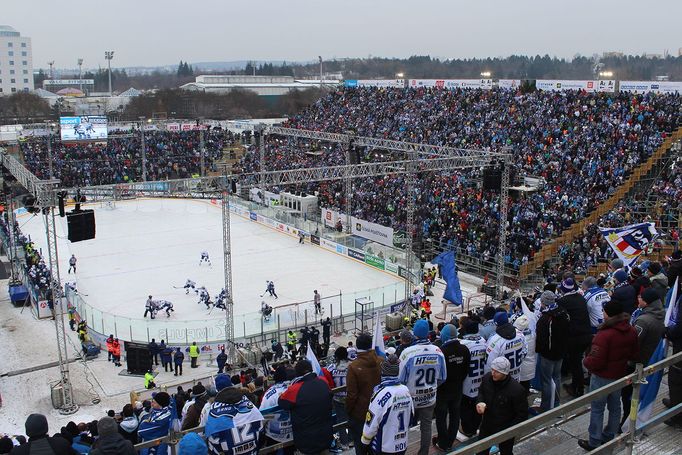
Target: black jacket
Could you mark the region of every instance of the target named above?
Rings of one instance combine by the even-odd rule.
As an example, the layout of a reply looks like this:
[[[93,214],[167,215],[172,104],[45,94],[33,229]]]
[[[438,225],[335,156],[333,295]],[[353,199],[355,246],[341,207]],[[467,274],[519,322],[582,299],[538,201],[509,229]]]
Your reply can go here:
[[[573,340],[591,338],[592,334],[592,330],[586,301],[583,296],[577,292],[573,292],[564,295],[557,301],[557,305],[565,310],[570,318],[569,323],[569,330],[568,337]]]
[[[136,455],[136,453],[131,442],[118,433],[113,434],[98,438],[94,443],[90,452],[91,455]]]
[[[327,383],[318,377],[315,373],[311,372],[295,380],[279,397],[278,403],[281,408],[290,411],[294,445],[301,452],[305,454],[315,454],[329,449],[333,440],[332,393]]]
[[[611,301],[616,301],[621,303],[623,307],[624,312],[631,314],[633,313],[637,306],[637,302],[636,293],[635,289],[629,284],[621,283],[615,286],[611,296]]]
[[[30,438],[28,442],[19,446],[14,447],[9,454],[14,455],[79,455],[65,438],[58,436],[54,437],[48,437]]]
[[[223,352],[222,352],[216,357],[216,361],[219,368],[220,369],[222,370],[225,365],[227,361],[227,354]]]
[[[471,355],[468,348],[460,343],[458,339],[449,340],[440,346],[442,352],[445,358],[447,373],[447,379],[437,388],[437,398],[456,395],[457,393],[461,394],[462,390],[463,380],[467,377]]]
[[[543,312],[536,326],[536,344],[535,349],[538,354],[550,360],[558,360],[562,359],[567,351],[567,341],[569,334],[570,319],[567,312],[563,308],[559,307],[550,311]]]
[[[119,432],[124,438],[128,440],[133,444],[138,444],[138,433],[139,421],[136,415],[131,417],[125,418],[119,423]]]
[[[480,429],[482,434],[489,435],[501,431],[525,420],[528,416],[528,405],[526,395],[526,390],[515,380],[508,375],[503,381],[493,381],[490,371],[483,376],[477,400],[477,403],[486,403],[486,408],[482,420]]]
[[[682,260],[675,261],[671,261],[666,273],[668,278],[668,286],[669,288],[673,287],[677,278],[679,277],[681,286],[682,288]]]

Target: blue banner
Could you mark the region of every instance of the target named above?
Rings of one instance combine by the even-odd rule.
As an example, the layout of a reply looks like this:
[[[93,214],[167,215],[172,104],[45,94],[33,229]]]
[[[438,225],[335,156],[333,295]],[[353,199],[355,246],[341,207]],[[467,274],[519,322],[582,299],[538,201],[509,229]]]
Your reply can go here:
[[[458,276],[454,251],[447,251],[442,253],[430,262],[436,265],[440,265],[442,269],[442,274],[447,284],[446,289],[444,294],[444,298],[456,305],[462,305],[463,299],[461,288]]]

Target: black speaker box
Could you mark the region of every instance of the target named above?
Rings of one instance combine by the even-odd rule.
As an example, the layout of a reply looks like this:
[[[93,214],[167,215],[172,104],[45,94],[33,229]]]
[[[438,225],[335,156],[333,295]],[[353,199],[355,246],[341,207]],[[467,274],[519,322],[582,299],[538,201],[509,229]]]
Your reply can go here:
[[[152,369],[152,355],[146,344],[130,342],[125,342],[126,359],[127,369],[130,374],[143,374]]]
[[[67,214],[68,234],[68,239],[72,242],[76,242],[95,238],[96,229],[95,224],[94,210],[82,210],[78,212],[72,212]]]
[[[483,190],[500,190],[501,187],[502,171],[501,169],[494,169],[486,168],[483,172]]]

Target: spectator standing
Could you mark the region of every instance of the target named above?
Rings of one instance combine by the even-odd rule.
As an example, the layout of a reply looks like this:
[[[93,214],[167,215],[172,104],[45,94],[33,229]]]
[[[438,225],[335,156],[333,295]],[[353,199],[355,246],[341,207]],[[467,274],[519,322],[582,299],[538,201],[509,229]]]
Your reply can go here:
[[[612,300],[604,306],[604,322],[600,327],[592,342],[591,349],[585,358],[583,363],[591,374],[589,390],[591,392],[625,376],[628,362],[636,360],[638,352],[638,344],[636,331],[629,323],[629,315],[623,311],[623,305],[617,300]],[[621,411],[620,390],[616,390],[591,402],[589,433],[589,440],[580,439],[577,444],[584,449],[591,451],[614,437],[619,428]],[[604,410],[608,407],[608,422],[604,428]]]
[[[330,344],[331,331],[331,327],[332,323],[331,320],[328,316],[323,322],[322,320],[321,324],[323,328],[323,343],[327,346],[331,345]]]
[[[355,451],[357,455],[364,455],[364,448],[361,441],[363,426],[374,388],[380,381],[381,360],[372,348],[372,337],[366,333],[360,333],[356,339],[357,351],[357,357],[348,365],[346,380],[346,409],[349,419],[349,430],[354,442]],[[347,349],[348,357],[350,351]]]
[[[668,409],[682,403],[682,361],[669,367],[668,381],[669,393],[669,397],[662,400],[664,404]],[[678,311],[677,321],[671,321],[670,326],[666,328],[666,337],[672,343],[673,349],[673,355],[682,352],[682,321],[680,321],[679,310]],[[668,425],[682,429],[682,413],[664,422]]]
[[[433,438],[433,444],[442,451],[450,451],[456,439],[460,422],[460,413],[464,380],[468,374],[471,355],[468,348],[458,340],[458,329],[452,324],[446,324],[440,332],[441,350],[445,360],[447,378],[438,387],[434,412],[436,420],[437,436]]]
[[[115,420],[110,417],[104,417],[97,422],[97,426],[98,438],[95,440],[89,453],[93,455],[136,455],[137,453],[134,449],[132,443],[121,435],[118,431],[118,426]]]
[[[153,363],[157,366],[159,365],[159,361],[158,357],[159,353],[159,345],[156,343],[154,338],[153,337],[151,341],[148,345],[148,348],[152,357]]]
[[[477,412],[482,415],[482,420],[478,439],[483,439],[517,424],[525,420],[528,415],[527,395],[525,390],[510,374],[511,363],[504,357],[498,357],[491,362],[491,371],[485,374],[482,380],[477,401]],[[504,455],[513,455],[514,438],[504,441],[499,444],[499,454]],[[488,455],[489,449],[479,452],[479,455]]]
[[[677,279],[679,278],[680,287],[682,288],[682,251],[676,249],[673,253],[669,259],[669,265],[667,270],[668,286],[670,289],[674,286]],[[679,291],[681,290],[678,288],[678,296],[682,295]]]
[[[649,278],[652,288],[656,291],[661,302],[665,301],[666,296],[669,288],[667,276],[662,272],[662,268],[660,262],[651,262],[647,269],[647,274]]]
[[[536,361],[537,357],[536,350],[536,323],[531,323],[527,315],[520,315],[514,322],[514,326],[518,332],[524,336],[527,348],[527,354],[522,361],[520,371],[520,384],[525,388],[528,393],[530,392],[530,383],[535,378],[536,370]]]
[[[347,349],[341,345],[335,350],[334,355],[335,363],[329,367],[329,371],[333,379],[335,388],[345,386],[348,372],[349,364],[347,357]],[[346,411],[346,391],[334,393],[333,400],[333,406],[336,417],[336,423],[345,422],[349,422],[349,417]],[[339,439],[340,443],[344,449],[348,447],[350,441],[347,427],[339,430]]]
[[[266,441],[267,445],[291,441],[293,437],[290,412],[279,408],[274,414],[271,419],[268,419],[265,429]],[[275,383],[264,394],[260,407],[261,411],[278,406],[279,397],[284,393],[290,384],[287,378],[287,371],[285,366],[281,365],[275,371],[273,376]],[[291,446],[282,449],[284,455],[293,455],[295,451],[295,447]]]
[[[180,347],[177,347],[175,352],[173,356],[173,360],[175,368],[174,372],[175,370],[174,376],[178,376],[178,372],[181,377],[182,375],[183,364],[184,358],[184,353],[182,352],[181,351]]]
[[[541,403],[540,408],[542,412],[552,409],[560,404],[561,374],[563,359],[567,351],[567,342],[569,331],[569,317],[566,311],[558,306],[556,302],[556,295],[550,291],[544,291],[540,298],[541,306],[541,316],[537,324],[536,349],[540,362],[540,377],[542,386]]]
[[[406,385],[412,394],[415,411],[415,419],[419,421],[421,437],[418,455],[427,455],[431,444],[432,424],[433,414],[436,402],[437,387],[448,378],[445,363],[445,359],[441,350],[428,340],[429,330],[428,322],[421,318],[414,324],[413,333],[416,339],[415,344],[403,350],[400,357],[400,367],[399,378],[400,382]]]
[[[483,315],[484,321],[481,328],[479,332],[482,337],[487,341],[496,331],[496,326],[494,321],[494,317],[496,313],[496,309],[490,305],[484,307],[483,311]]]
[[[399,357],[404,349],[414,344],[414,337],[411,331],[407,329],[403,329],[400,333],[400,345],[396,349],[395,355]]]
[[[569,331],[567,341],[567,369],[572,379],[571,384],[564,387],[570,395],[576,397],[584,395],[585,382],[583,371],[582,362],[584,353],[590,346],[592,338],[592,332],[589,314],[586,300],[578,291],[578,287],[573,277],[567,277],[562,282],[559,288],[562,295],[557,301],[557,305],[565,310],[569,317]]]
[[[191,368],[196,368],[198,367],[197,363],[200,352],[196,342],[193,342],[191,346],[189,348],[189,354],[191,362]]]
[[[485,372],[489,372],[492,366],[492,362],[499,356],[504,356],[510,361],[511,369],[509,373],[517,382],[520,378],[521,365],[527,353],[526,341],[524,335],[517,332],[513,325],[509,321],[506,311],[502,310],[497,312],[493,318],[495,325],[495,333],[488,338],[487,343],[487,359]]]
[[[224,373],[223,372],[223,370],[227,361],[227,356],[225,352],[225,349],[221,349],[221,353],[216,357],[216,360],[218,368],[218,374]]]
[[[303,359],[298,362],[295,368],[297,377],[292,383],[279,397],[278,403],[281,408],[290,412],[293,432],[293,439],[295,447],[300,453],[308,455],[325,453],[331,446],[333,438],[332,403],[332,394],[327,382],[319,378],[312,368],[310,361]]]
[[[208,395],[205,387],[200,384],[195,384],[192,389],[192,400],[189,406],[186,407],[186,411],[183,413],[181,427],[182,431],[191,429],[199,426],[202,411],[208,400]]]
[[[163,437],[167,435],[171,427],[171,417],[172,413],[170,407],[171,399],[168,393],[164,392],[157,392],[153,397],[151,403],[151,411],[140,422],[138,433],[141,442],[143,442]],[[167,444],[161,444],[155,447],[140,450],[140,455],[148,455],[165,454],[168,449]]]
[[[173,368],[171,364],[172,362],[172,357],[173,351],[171,347],[169,346],[164,346],[164,348],[161,352],[161,362],[165,372],[168,372],[170,367],[171,373],[173,370]]]
[[[399,382],[397,377],[399,373],[399,358],[394,355],[388,355],[383,361],[381,367],[381,381],[374,390],[370,403],[366,421],[363,428],[362,437],[362,444],[366,446],[365,452],[378,455],[389,454],[404,454],[407,449],[410,419],[413,413],[413,402],[408,388]]]
[[[629,284],[627,274],[622,268],[614,273],[613,277],[615,281],[615,285],[611,294],[611,301],[616,301],[622,305],[625,312],[629,315],[633,313],[637,305],[636,292],[633,286]]]
[[[583,280],[582,287],[584,299],[586,300],[592,333],[595,334],[598,328],[603,322],[603,305],[610,300],[610,296],[606,290],[599,286],[595,277],[589,276]]]
[[[217,392],[214,402],[210,406],[204,432],[210,452],[214,454],[237,455],[256,455],[262,442],[264,419],[257,407],[245,396],[240,387],[234,386],[229,376],[225,374],[220,374],[215,377],[215,384]]]
[[[59,455],[77,455],[77,452],[71,446],[68,440],[62,437],[48,437],[48,423],[46,417],[41,414],[30,414],[26,420],[25,425],[25,431],[28,438],[28,442],[14,447],[9,454],[16,455],[52,454]]]
[[[485,339],[479,335],[479,324],[475,321],[471,320],[464,323],[464,335],[462,340],[462,344],[467,347],[470,352],[470,363],[468,372],[463,384],[463,394],[461,408],[461,425],[463,434],[467,437],[471,437],[475,435],[480,425],[481,417],[476,411],[476,406],[479,388],[483,376],[485,372],[486,356],[487,356]]]

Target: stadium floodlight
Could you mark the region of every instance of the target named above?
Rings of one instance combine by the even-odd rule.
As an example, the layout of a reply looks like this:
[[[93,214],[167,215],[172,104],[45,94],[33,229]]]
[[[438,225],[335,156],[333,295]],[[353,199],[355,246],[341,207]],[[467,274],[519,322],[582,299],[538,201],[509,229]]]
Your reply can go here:
[[[602,71],[600,72],[599,73],[599,77],[609,78],[613,77],[614,73],[611,71]]]
[[[490,71],[484,71],[480,73],[481,77],[488,78],[490,78],[492,74]]]
[[[112,87],[111,66],[111,59],[112,61],[114,55],[114,51],[105,51],[105,59],[107,60],[108,64],[108,71],[109,93],[110,98],[112,95]]]
[[[398,74],[397,72],[395,76],[400,79],[402,79],[404,77],[404,73],[403,72],[399,72]]]
[[[82,85],[82,65],[84,60],[81,58],[80,57],[77,61],[77,62],[79,69],[79,89],[82,93],[83,90]]]

